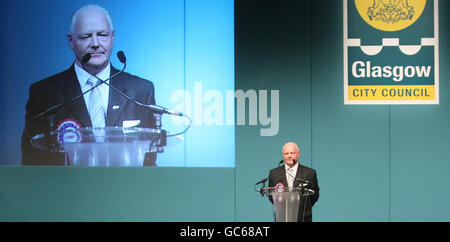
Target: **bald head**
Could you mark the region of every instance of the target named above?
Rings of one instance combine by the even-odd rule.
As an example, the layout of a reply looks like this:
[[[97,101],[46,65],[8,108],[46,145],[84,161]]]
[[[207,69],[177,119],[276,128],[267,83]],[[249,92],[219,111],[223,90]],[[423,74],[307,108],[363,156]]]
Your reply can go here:
[[[114,32],[108,12],[103,8],[97,5],[86,5],[77,10],[73,15],[71,19],[71,32],[67,35],[70,47],[74,52],[76,58],[76,62],[78,66],[83,68],[92,75],[95,75],[103,70],[108,66],[111,53],[113,48],[114,36]],[[85,64],[83,59],[88,53],[91,57]]]
[[[294,166],[298,161],[298,159],[300,156],[300,151],[296,143],[292,142],[288,142],[283,146],[282,151],[283,158],[285,162],[286,165],[290,167]]]
[[[298,152],[300,151],[297,144],[293,142],[289,142],[285,144],[284,143],[282,150],[282,152],[286,151],[284,150],[290,147],[295,148],[295,150],[299,151]]]
[[[106,19],[108,23],[111,30],[112,32],[113,28],[111,18],[107,10],[100,6],[98,5],[90,4],[81,7],[74,12],[71,18],[70,25],[70,33],[74,33],[75,31],[75,26],[80,16],[94,12],[103,15]]]

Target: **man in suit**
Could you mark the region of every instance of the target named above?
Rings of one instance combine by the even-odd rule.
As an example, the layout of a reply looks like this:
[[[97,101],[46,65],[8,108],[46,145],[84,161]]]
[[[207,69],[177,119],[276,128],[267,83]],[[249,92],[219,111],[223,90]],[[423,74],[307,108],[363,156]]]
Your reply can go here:
[[[67,122],[83,127],[97,127],[122,126],[124,121],[139,120],[139,127],[155,128],[155,118],[152,112],[130,101],[105,84],[100,85],[74,101],[60,108],[54,113],[39,118],[35,117],[48,108],[76,97],[99,83],[95,76],[105,80],[119,72],[110,62],[114,39],[114,31],[111,19],[108,12],[103,8],[97,5],[86,5],[77,10],[71,18],[70,32],[67,36],[69,45],[75,55],[75,61],[69,69],[40,81],[31,85],[29,93],[29,99],[26,106],[26,119],[24,131],[22,137],[22,165],[65,165],[64,154],[44,151],[31,146],[30,139],[36,134],[49,132],[57,129]],[[108,81],[110,85],[118,89],[130,97],[143,104],[155,104],[153,83],[133,75],[123,72]],[[144,165],[155,165],[156,153],[147,153],[145,158]],[[86,61],[85,55],[90,55],[90,58]]]
[[[282,147],[282,154],[285,165],[270,170],[269,175],[269,187],[275,187],[278,183],[282,183],[286,187],[299,187],[303,182],[307,189],[312,189],[315,194],[304,197],[300,200],[297,222],[312,222],[312,207],[317,201],[319,197],[319,189],[316,171],[313,169],[299,164],[298,160],[300,156],[300,151],[296,143],[288,142]],[[273,203],[272,197],[269,196],[270,201]]]

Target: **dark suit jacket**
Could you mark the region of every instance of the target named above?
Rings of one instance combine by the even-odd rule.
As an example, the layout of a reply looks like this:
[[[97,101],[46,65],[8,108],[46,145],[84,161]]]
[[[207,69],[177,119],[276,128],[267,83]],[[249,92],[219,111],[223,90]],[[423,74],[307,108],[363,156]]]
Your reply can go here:
[[[32,118],[39,113],[56,104],[62,103],[82,93],[75,71],[73,64],[69,69],[40,81],[31,85],[29,92],[29,99],[26,106],[26,118],[25,127],[22,136],[22,165],[64,165],[64,154],[43,151],[32,146],[30,140],[34,135],[51,131],[57,129],[59,123],[67,119],[74,119],[83,127],[91,127],[92,125],[83,96],[61,108],[52,116],[36,119]],[[146,109],[136,105],[110,88],[106,122],[106,126],[122,126],[123,120],[141,120],[140,127],[155,128],[155,119],[153,113]],[[145,104],[155,104],[154,91],[153,83],[144,79],[129,74],[124,72],[110,80],[110,85],[120,90],[124,93],[138,101]],[[150,153],[146,155],[145,165],[154,165],[156,154]],[[111,75],[120,71],[111,66]],[[113,106],[119,106],[119,108],[113,109]]]
[[[317,177],[315,170],[305,166],[299,164],[297,171],[296,177],[304,181],[308,181],[310,183],[307,188],[309,188],[315,191],[313,195],[305,197],[307,199],[301,199],[300,202],[298,214],[298,221],[301,222],[301,221],[310,222],[312,221],[312,206],[315,204],[319,197],[319,189]],[[269,187],[274,187],[278,183],[283,183],[283,185],[288,186],[286,175],[285,167],[284,165],[270,170],[269,175]],[[294,180],[293,186],[298,187],[301,182],[297,180]],[[269,196],[270,201],[273,203],[271,196]],[[304,221],[302,219],[304,215]]]

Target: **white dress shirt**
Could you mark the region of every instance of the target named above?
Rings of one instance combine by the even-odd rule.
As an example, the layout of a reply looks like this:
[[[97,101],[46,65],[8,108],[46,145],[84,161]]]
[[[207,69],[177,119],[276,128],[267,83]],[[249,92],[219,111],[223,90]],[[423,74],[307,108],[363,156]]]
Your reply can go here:
[[[293,187],[293,186],[297,172],[298,168],[298,162],[296,162],[296,163],[293,167],[289,167],[289,166],[285,164],[286,176],[288,184],[288,187]]]
[[[88,79],[93,75],[90,74],[80,67],[75,62],[75,70],[81,89],[82,93],[88,90],[89,90],[90,86],[85,83],[89,80]],[[106,112],[107,112],[109,96],[109,88],[110,87],[105,84],[100,85],[96,88],[99,88],[101,94],[102,100],[102,105],[105,111]],[[110,62],[101,72],[96,75],[100,78],[100,79],[105,80],[109,78],[110,76]],[[83,96],[86,104],[86,108],[89,109],[89,97],[90,91]],[[109,80],[106,83],[110,84]],[[105,116],[106,118],[106,114],[105,112]],[[95,82],[94,85],[96,84]]]

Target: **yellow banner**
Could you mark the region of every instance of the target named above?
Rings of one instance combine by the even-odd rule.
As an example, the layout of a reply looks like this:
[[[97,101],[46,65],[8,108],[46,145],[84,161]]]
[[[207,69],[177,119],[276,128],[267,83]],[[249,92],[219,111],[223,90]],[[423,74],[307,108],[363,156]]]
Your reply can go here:
[[[370,85],[358,86],[348,86],[348,96],[349,100],[412,100],[416,101],[421,100],[435,100],[435,85],[405,85],[401,86],[387,85],[382,86],[378,85]]]

